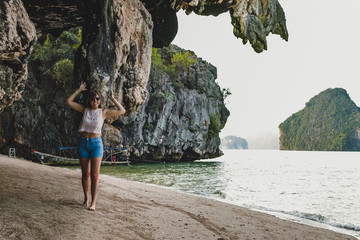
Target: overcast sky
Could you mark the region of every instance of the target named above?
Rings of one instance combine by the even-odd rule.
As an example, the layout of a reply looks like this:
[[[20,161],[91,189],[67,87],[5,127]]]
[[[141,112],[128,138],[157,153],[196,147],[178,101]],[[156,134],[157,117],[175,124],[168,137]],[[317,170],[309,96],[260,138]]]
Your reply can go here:
[[[227,106],[231,113],[226,125],[220,136],[235,135],[246,138],[269,132],[278,133],[278,125],[292,114],[305,107],[305,103],[320,92],[329,88],[340,87],[346,89],[353,101],[360,107],[360,79],[359,75],[360,67],[360,18],[359,14],[360,6],[360,0],[307,0],[299,1],[279,0],[285,12],[289,37],[289,42],[284,41],[277,35],[270,34],[267,39],[268,43],[268,50],[258,54],[253,51],[250,44],[243,45],[241,39],[237,39],[233,34],[229,13],[225,13],[217,17],[199,16],[193,13],[187,16],[183,11],[178,11],[179,31],[173,43],[183,48],[194,51],[196,55],[217,67],[218,75],[217,81],[221,87],[229,88],[232,94],[227,100]]]

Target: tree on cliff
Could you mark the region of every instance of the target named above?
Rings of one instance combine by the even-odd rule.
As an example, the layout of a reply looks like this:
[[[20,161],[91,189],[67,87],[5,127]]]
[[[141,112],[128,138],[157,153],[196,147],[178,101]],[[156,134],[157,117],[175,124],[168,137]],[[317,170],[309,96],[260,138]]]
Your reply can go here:
[[[307,103],[305,108],[291,116],[279,125],[280,133],[280,150],[306,150],[329,151],[360,151],[360,141],[359,137],[360,129],[360,113],[359,109],[351,99],[345,90],[340,88],[326,90],[314,97]]]
[[[59,37],[55,39],[54,37],[49,34],[43,36],[39,39],[38,44],[35,45],[33,54],[31,59],[36,62],[34,63],[39,65],[40,74],[49,74],[51,78],[55,80],[57,86],[64,88],[66,83],[70,84],[73,79],[73,73],[75,53],[78,47],[80,46],[82,38],[82,30],[77,28],[62,32]]]

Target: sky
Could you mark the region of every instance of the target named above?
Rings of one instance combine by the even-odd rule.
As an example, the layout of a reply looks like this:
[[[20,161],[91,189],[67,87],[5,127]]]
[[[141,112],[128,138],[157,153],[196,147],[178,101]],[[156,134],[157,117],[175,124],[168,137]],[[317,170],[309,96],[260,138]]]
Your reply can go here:
[[[178,33],[173,42],[180,47],[194,51],[197,56],[217,67],[218,76],[217,81],[221,88],[229,88],[232,94],[226,100],[226,105],[231,114],[219,137],[234,135],[245,138],[258,136],[267,133],[279,134],[278,125],[292,115],[304,108],[306,103],[313,97],[326,89],[339,87],[345,89],[357,106],[360,106],[360,65],[360,19],[359,14],[360,0],[304,0],[300,1],[278,0],[285,11],[287,28],[289,33],[289,42],[284,41],[279,35],[270,34],[267,38],[268,50],[259,54],[254,51],[249,43],[243,45],[241,40],[234,36],[229,13],[225,13],[216,17],[208,16],[199,16],[193,13],[186,15],[182,10],[177,13],[179,26]]]

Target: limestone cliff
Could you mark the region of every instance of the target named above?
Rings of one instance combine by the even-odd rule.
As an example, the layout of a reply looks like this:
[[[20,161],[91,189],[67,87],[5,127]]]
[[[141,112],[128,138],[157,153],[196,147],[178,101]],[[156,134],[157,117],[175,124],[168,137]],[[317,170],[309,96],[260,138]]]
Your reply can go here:
[[[199,58],[193,53],[187,56],[196,61],[187,67],[174,65],[174,56],[184,56],[187,52],[171,44],[168,48],[159,49],[158,52],[153,53],[153,63],[148,86],[149,96],[139,110],[130,116],[122,118],[112,125],[119,126],[119,132],[122,137],[122,143],[131,149],[131,159],[138,159],[174,161],[189,161],[198,159],[218,157],[222,154],[219,149],[220,141],[218,133],[225,124],[229,114],[224,104],[224,97],[222,91],[215,81],[217,76],[215,67]],[[105,145],[116,147],[120,142],[117,134],[112,134],[116,129],[108,126],[110,134],[107,134]],[[156,63],[155,57],[161,57],[165,63]],[[173,64],[176,68],[171,71],[170,59],[173,59]]]
[[[147,94],[146,87],[150,71],[151,59],[152,40],[151,36],[153,27],[151,16],[140,1],[112,0],[100,1],[89,2],[91,14],[84,23],[82,37],[82,44],[78,50],[74,68],[75,72],[74,86],[78,86],[82,82],[86,82],[89,89],[95,89],[104,97],[106,107],[110,90],[114,90],[116,97],[124,106],[129,114],[136,111],[139,106],[144,103]]]
[[[284,40],[288,40],[288,34],[286,26],[286,21],[284,12],[281,6],[277,0],[168,0],[162,1],[142,0],[142,1],[151,14],[154,22],[154,46],[158,47],[167,46],[172,40],[176,34],[177,30],[177,22],[175,12],[182,9],[188,14],[194,12],[195,14],[209,16],[209,15],[216,16],[220,14],[228,12],[231,18],[231,23],[233,26],[233,32],[236,37],[243,39],[243,44],[250,43],[256,52],[261,52],[267,49],[267,45],[266,36],[271,33],[280,35]]]
[[[64,0],[3,0],[0,4],[0,45],[3,46],[0,51],[0,112],[19,98],[23,88],[22,80],[27,77],[27,65],[26,60],[31,54],[31,49],[36,40],[34,25],[38,34],[50,33],[57,37],[63,31],[73,27],[82,27],[84,31],[83,44],[79,51],[75,66],[76,81],[85,80],[89,86],[100,88],[102,94],[106,96],[111,88],[115,90],[118,99],[126,106],[130,113],[134,111],[146,100],[146,82],[148,78],[150,64],[151,46],[160,47],[169,45],[177,33],[177,23],[176,12],[182,9],[189,13],[194,12],[201,15],[218,15],[225,12],[230,12],[235,36],[243,39],[243,43],[249,42],[257,53],[267,49],[266,36],[270,33],[278,34],[286,41],[288,37],[284,12],[277,0],[222,0],[218,1],[210,0],[167,0],[163,1],[137,0],[128,1],[122,0],[95,0],[91,1],[79,0],[74,1]],[[130,58],[137,60],[131,62]]]
[[[76,77],[73,86],[77,86],[80,81],[86,81],[89,87],[96,88],[106,97],[112,88],[116,94],[116,98],[124,104],[129,113],[134,111],[145,101],[147,80],[150,72],[152,40],[152,31],[153,23],[150,15],[140,0],[128,1],[120,0],[69,1],[65,0],[48,1],[42,0],[25,0],[24,4],[19,0],[4,0],[0,5],[0,28],[1,36],[0,41],[2,48],[0,52],[0,98],[5,100],[0,103],[0,112],[6,107],[11,105],[15,100],[20,98],[23,82],[27,75],[27,64],[26,59],[30,58],[32,48],[36,41],[36,35],[34,24],[38,27],[36,31],[43,34],[49,32],[54,33],[56,37],[63,31],[71,27],[78,26],[83,27],[83,38],[75,63],[74,73]]]
[[[267,45],[266,36],[271,33],[280,35],[284,40],[288,41],[288,34],[286,24],[285,15],[281,6],[277,0],[198,0],[186,1],[178,0],[174,0],[172,4],[176,9],[181,8],[185,9],[188,14],[193,11],[197,14],[202,15],[212,15],[216,16],[224,12],[230,12],[231,22],[233,26],[233,32],[236,37],[243,39],[243,44],[250,42],[254,50],[259,53],[267,49]]]
[[[350,98],[345,89],[338,88],[334,89],[328,89],[320,93],[314,97],[307,103],[305,108],[294,114],[279,125],[280,133],[280,150],[304,150],[327,151],[360,151],[360,110]]]
[[[216,68],[210,64],[196,57],[194,53],[190,54],[191,59],[196,61],[185,67],[178,64],[171,65],[171,58],[177,54],[181,56],[185,51],[175,46],[170,46],[152,54],[156,57],[162,57],[162,65],[153,64],[147,88],[149,94],[144,104],[135,112],[128,116],[106,122],[103,129],[103,139],[106,147],[128,147],[131,154],[131,159],[141,159],[157,161],[189,161],[197,159],[216,157],[221,154],[219,147],[220,141],[218,134],[226,122],[229,113],[224,104],[222,92],[216,82]],[[42,67],[53,69],[52,65],[44,66],[41,60],[32,60],[29,65],[29,78],[22,98],[12,106],[6,109],[0,116],[0,147],[5,154],[9,147],[16,147],[18,155],[27,158],[31,158],[31,151],[35,148],[40,151],[51,153],[57,153],[56,148],[60,146],[77,146],[77,131],[80,115],[65,105],[66,98],[74,91],[71,78],[61,81],[54,79],[55,76]],[[69,35],[63,34],[54,42],[71,41]],[[52,46],[52,48],[64,49],[64,46]],[[36,47],[35,53],[42,50]],[[76,157],[75,153],[67,156]],[[51,64],[56,65],[55,61]]]
[[[147,95],[148,91],[159,90],[147,84],[150,72],[152,44],[157,47],[168,46],[176,35],[177,29],[176,12],[182,9],[189,13],[193,12],[202,15],[218,15],[225,12],[230,12],[235,36],[242,38],[244,44],[249,41],[256,52],[260,52],[267,48],[266,37],[269,33],[278,34],[287,41],[287,33],[284,13],[277,0],[164,0],[160,1],[140,0],[94,0],[90,1],[80,0],[73,1],[67,0],[3,0],[0,4],[0,117],[1,119],[0,148],[8,147],[11,142],[20,147],[24,153],[33,147],[43,144],[42,149],[47,150],[54,145],[68,145],[74,141],[69,126],[78,118],[72,117],[62,107],[64,98],[70,90],[78,86],[80,81],[85,81],[89,87],[98,89],[104,98],[104,107],[111,107],[107,97],[111,89],[115,91],[116,98],[127,108],[127,115],[136,112],[145,102],[152,103]],[[28,61],[37,38],[52,33],[55,37],[72,27],[83,27],[82,44],[78,49],[74,64],[63,62],[67,67],[71,67],[75,78],[66,82],[46,77],[46,71],[40,71],[34,62],[32,71],[33,77],[26,82],[28,74]],[[212,147],[219,143],[217,138],[206,138],[205,132],[209,131],[207,136],[214,136],[226,120],[226,114],[220,105],[214,111],[214,102],[206,102],[204,108],[210,116],[193,116],[200,127],[200,122],[205,121],[205,127],[198,129],[200,134],[184,133],[179,139],[179,143],[185,139],[191,139],[196,135],[197,141],[202,141]],[[190,146],[180,144],[186,154],[181,155],[178,148],[170,150],[152,150],[161,156],[171,159],[186,159],[206,157],[204,152],[209,151],[208,156],[215,156],[220,153],[206,150],[206,146],[194,147],[197,143]],[[196,85],[204,83],[190,74],[197,75],[204,79],[201,68],[191,67],[188,71],[176,76],[175,85],[170,87],[165,91],[172,93],[174,87],[183,85],[193,93]],[[210,96],[216,99],[217,94],[198,89],[198,96]],[[153,149],[157,147],[154,142],[163,141],[156,136],[148,135],[156,140],[150,141]],[[179,108],[179,120],[183,119],[183,108]],[[108,127],[109,134],[117,134],[113,127]],[[151,153],[145,148],[139,147],[138,152]],[[196,97],[191,103],[199,104],[201,97]],[[205,74],[211,79],[217,74]],[[130,146],[140,141],[128,141]],[[182,90],[176,94],[187,95]],[[157,126],[153,120],[149,126]],[[160,120],[157,115],[150,118]],[[119,142],[124,141],[118,134]],[[134,156],[142,156],[134,151]],[[20,100],[18,104],[14,105],[15,100]],[[180,106],[170,104],[172,108]],[[189,97],[197,96],[190,93]],[[183,101],[184,106],[189,103]]]

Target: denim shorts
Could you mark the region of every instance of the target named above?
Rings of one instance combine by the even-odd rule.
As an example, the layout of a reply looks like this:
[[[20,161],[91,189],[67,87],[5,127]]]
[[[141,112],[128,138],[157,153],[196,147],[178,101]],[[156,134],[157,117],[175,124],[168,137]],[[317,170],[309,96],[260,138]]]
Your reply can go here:
[[[79,149],[78,153],[80,158],[85,159],[99,157],[103,157],[103,143],[101,137],[96,137],[98,138],[81,138],[80,140]]]

